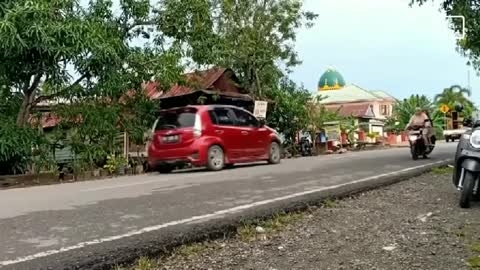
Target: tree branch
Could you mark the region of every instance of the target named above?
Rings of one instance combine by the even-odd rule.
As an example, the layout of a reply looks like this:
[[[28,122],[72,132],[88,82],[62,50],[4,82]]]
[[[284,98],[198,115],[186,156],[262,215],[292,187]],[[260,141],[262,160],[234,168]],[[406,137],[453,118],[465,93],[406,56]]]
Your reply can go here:
[[[38,74],[34,76],[33,83],[32,81],[31,85],[26,84],[26,89],[24,89],[24,94],[27,95],[27,96],[32,94],[37,88],[40,83],[41,79],[43,75],[43,73],[38,73]]]
[[[70,85],[62,90],[56,93],[50,95],[46,95],[40,96],[37,98],[32,102],[32,106],[34,106],[39,103],[43,101],[52,99],[59,96],[63,95],[69,92],[72,88],[76,86],[87,77],[90,74],[86,73],[81,76],[74,82]]]
[[[149,20],[147,21],[143,21],[135,22],[128,26],[124,28],[127,33],[136,27],[140,26],[144,26],[155,25],[156,23],[156,21],[154,20]]]

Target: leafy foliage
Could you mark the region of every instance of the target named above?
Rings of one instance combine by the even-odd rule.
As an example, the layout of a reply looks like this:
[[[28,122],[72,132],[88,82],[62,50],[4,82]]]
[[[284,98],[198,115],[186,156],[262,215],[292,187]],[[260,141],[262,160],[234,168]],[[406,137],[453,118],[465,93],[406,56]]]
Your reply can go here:
[[[429,98],[424,95],[413,95],[408,98],[397,102],[394,106],[394,115],[402,128],[405,128],[408,123],[409,123],[410,119],[415,113],[417,107],[421,108],[422,110],[430,113],[430,116],[435,110],[433,102]]]
[[[341,130],[345,132],[347,136],[348,141],[351,143],[355,142],[355,134],[358,130],[359,126],[357,123],[357,118],[355,117],[342,117],[336,116],[341,119],[340,124],[340,126]]]
[[[445,104],[452,110],[455,110],[456,105],[460,104],[464,106],[464,114],[467,118],[470,117],[475,108],[474,104],[467,98],[471,96],[471,91],[458,85],[455,85],[448,88],[445,88],[442,93],[435,96],[434,100],[438,107],[439,106]]]
[[[107,157],[107,161],[105,165],[104,166],[105,170],[106,168],[110,174],[115,174],[119,171],[118,170],[123,168],[128,165],[128,160],[124,157],[120,155],[117,155],[113,154],[108,156]]]
[[[278,63],[283,63],[287,68],[299,64],[300,62],[292,45],[296,37],[296,30],[305,23],[309,27],[316,15],[302,10],[302,1],[296,0],[250,1],[220,0],[162,0],[162,7],[159,11],[160,17],[160,28],[166,35],[186,44],[188,49],[186,55],[199,65],[218,65],[232,68],[252,95],[262,97],[276,88],[283,75]]]
[[[136,139],[152,118],[145,117],[158,103],[145,100],[137,103],[120,104],[120,100],[129,91],[141,92],[141,83],[160,78],[162,86],[166,87],[177,80],[184,67],[179,63],[183,53],[178,45],[162,43],[161,33],[155,32],[157,23],[152,12],[152,7],[149,0],[121,0],[119,10],[115,10],[112,0],[90,0],[87,5],[81,5],[78,0],[7,0],[0,4],[0,102],[0,119],[7,124],[1,127],[3,160],[11,159],[22,160],[23,167],[40,159],[32,159],[32,147],[48,156],[54,156],[56,147],[66,143],[89,165],[105,158],[107,154],[115,150],[111,139],[120,131],[129,131]],[[62,127],[57,130],[72,129],[66,138],[54,136],[48,139],[29,127],[29,120],[35,112],[35,106],[44,101],[63,102],[63,104],[53,107],[53,113],[62,118]],[[131,42],[134,38],[154,41],[138,47]],[[41,145],[36,142],[38,134],[41,138]],[[125,113],[131,113],[131,117],[125,117]]]
[[[325,97],[320,96],[316,96],[312,101],[307,104],[308,109],[309,127],[310,130],[315,132],[323,128],[327,122],[343,120],[338,114],[338,111],[329,110],[323,105],[319,102]]]
[[[150,79],[155,75],[162,75],[162,81],[167,82],[178,69],[179,50],[173,46],[167,50],[157,46],[140,48],[129,45],[129,41],[136,37],[149,38],[154,27],[145,29],[145,25],[154,25],[155,21],[150,17],[151,7],[148,0],[120,0],[120,11],[118,15],[113,10],[113,0],[91,0],[88,6],[83,6],[76,0],[21,0],[19,1],[7,1],[0,6],[0,78],[11,93],[17,92],[21,94],[23,100],[17,116],[17,125],[25,127],[31,110],[38,102],[58,97],[73,98],[95,95],[121,96],[121,92],[133,87],[138,87],[142,81]]]
[[[399,129],[404,129],[407,125],[414,114],[417,107],[421,108],[423,111],[427,112],[430,117],[437,132],[441,133],[444,121],[442,113],[438,109],[435,103],[434,103],[427,97],[423,95],[413,95],[408,98],[402,101],[398,101],[394,106],[393,116],[394,118],[390,120],[390,125],[393,120],[399,124],[394,126]]]
[[[310,119],[309,117],[307,104],[311,101],[311,95],[307,90],[302,87],[298,87],[294,82],[285,78],[281,82],[278,88],[270,90],[266,95],[273,101],[272,108],[267,115],[267,121],[271,127],[281,131],[285,136],[286,140],[291,142],[294,141],[297,132],[307,127]]]

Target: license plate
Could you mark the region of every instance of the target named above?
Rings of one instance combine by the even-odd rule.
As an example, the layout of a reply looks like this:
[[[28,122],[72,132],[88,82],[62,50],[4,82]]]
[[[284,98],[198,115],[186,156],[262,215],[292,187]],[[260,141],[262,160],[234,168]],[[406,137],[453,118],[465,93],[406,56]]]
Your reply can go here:
[[[175,143],[179,141],[179,135],[173,135],[169,136],[166,136],[162,138],[162,141],[165,143]]]

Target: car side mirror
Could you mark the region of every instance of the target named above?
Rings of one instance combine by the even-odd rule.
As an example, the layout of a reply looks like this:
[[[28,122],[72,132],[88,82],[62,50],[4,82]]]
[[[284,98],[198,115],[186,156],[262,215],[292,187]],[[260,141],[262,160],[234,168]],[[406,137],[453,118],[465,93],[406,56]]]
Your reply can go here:
[[[267,124],[266,123],[265,119],[259,119],[259,127],[263,127]]]

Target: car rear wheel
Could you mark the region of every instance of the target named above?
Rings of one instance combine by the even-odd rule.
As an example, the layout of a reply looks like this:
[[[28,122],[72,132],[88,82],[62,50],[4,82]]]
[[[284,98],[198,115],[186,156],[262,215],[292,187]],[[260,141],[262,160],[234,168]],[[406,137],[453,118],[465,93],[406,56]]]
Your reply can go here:
[[[280,146],[277,142],[273,142],[270,144],[269,153],[269,158],[268,162],[271,164],[276,164],[280,163],[281,157],[281,151]]]
[[[223,149],[219,146],[215,145],[210,147],[208,151],[208,155],[207,168],[212,171],[218,171],[224,168],[225,157]]]

